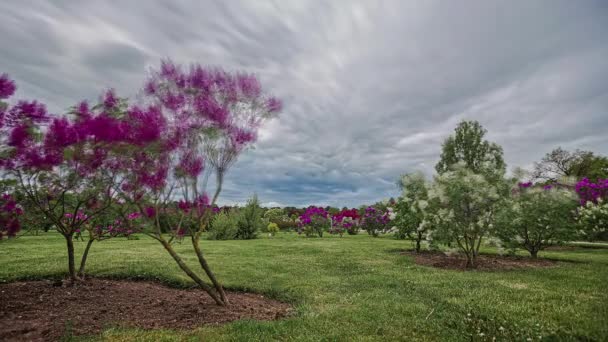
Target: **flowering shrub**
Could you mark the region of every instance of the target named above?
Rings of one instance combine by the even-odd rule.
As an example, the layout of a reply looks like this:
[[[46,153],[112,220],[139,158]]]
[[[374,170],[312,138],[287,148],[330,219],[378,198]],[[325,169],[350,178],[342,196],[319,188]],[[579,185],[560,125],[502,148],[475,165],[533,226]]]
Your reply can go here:
[[[155,139],[155,144],[139,149],[131,154],[128,166],[122,169],[123,184],[121,188],[123,196],[131,206],[138,208],[148,220],[150,227],[145,233],[157,240],[168,252],[184,272],[213,298],[218,305],[228,304],[224,290],[207,263],[199,244],[202,233],[208,230],[213,214],[213,209],[221,192],[225,174],[236,161],[241,152],[257,140],[257,132],[263,123],[281,110],[281,101],[264,93],[259,82],[255,76],[243,73],[231,73],[218,68],[209,68],[194,64],[187,69],[168,60],[162,62],[160,68],[153,70],[145,84],[144,91],[147,102],[152,104],[157,115],[149,119],[143,127],[146,136],[161,132]],[[201,267],[212,284],[207,283],[186,264],[172,247],[172,242],[184,234],[190,237],[194,251]],[[163,234],[159,216],[173,209],[175,199],[179,200],[177,221],[168,220],[169,235]],[[215,190],[212,197],[207,196],[207,180],[210,175],[216,175]],[[237,235],[241,238],[251,238],[257,230],[248,230],[253,226],[247,226],[247,233],[242,228]]]
[[[358,233],[359,227],[359,221],[360,217],[357,209],[345,209],[332,216],[332,225],[329,231],[332,234],[339,234],[341,237],[347,231],[349,235],[354,235]]]
[[[18,233],[21,228],[19,217],[23,214],[23,209],[17,203],[10,194],[4,194],[0,196],[0,240],[2,240],[5,235],[9,237],[14,237]],[[0,78],[0,82],[2,82],[2,78]]]
[[[0,167],[7,177],[17,181],[19,191],[38,214],[53,223],[57,230],[67,241],[69,274],[72,280],[77,280],[74,258],[73,236],[89,221],[107,210],[116,198],[115,186],[118,181],[118,172],[124,165],[126,151],[132,146],[139,148],[156,139],[159,132],[148,128],[146,123],[157,114],[154,109],[128,108],[126,101],[117,97],[113,91],[109,90],[103,94],[99,104],[91,108],[86,101],[78,104],[65,117],[50,115],[43,104],[36,101],[19,101],[12,106],[0,102]],[[15,89],[14,83],[5,74],[0,79],[0,98],[5,99],[12,95]],[[87,211],[86,217],[82,216],[81,211]]]
[[[376,237],[382,232],[386,231],[389,227],[390,219],[390,213],[388,210],[384,212],[373,207],[369,205],[365,210],[363,217],[361,219],[361,228],[367,231],[370,236]]]
[[[267,210],[266,210],[264,214],[264,218],[268,219],[271,222],[277,223],[283,221],[285,221],[289,219],[282,208],[272,208]]]
[[[579,208],[577,218],[583,237],[591,241],[599,239],[606,240],[608,229],[608,200],[604,200],[600,197],[595,202],[591,201],[587,201],[586,204]]]
[[[573,218],[573,213],[577,205],[574,193],[566,187],[535,185],[528,183],[519,183],[517,188],[513,189],[511,198],[507,200],[497,214],[496,225],[496,235],[505,247],[512,248],[522,248],[528,251],[535,259],[539,251],[552,244],[572,238],[576,235],[576,229]]]
[[[608,200],[608,179],[598,179],[596,183],[591,182],[588,178],[584,178],[575,185],[575,189],[580,199],[580,204],[584,205],[589,202],[597,203],[601,199],[605,201]]]
[[[436,176],[434,184],[429,190],[428,195],[430,201],[437,203],[438,210],[433,213],[430,218],[435,226],[433,237],[448,243],[455,243],[467,257],[467,267],[475,267],[476,258],[478,254],[482,239],[490,233],[494,225],[494,217],[501,199],[502,189],[500,183],[488,180],[484,175],[475,173],[467,168],[462,164],[457,164],[452,170]]]
[[[298,232],[299,234],[304,233],[306,237],[311,237],[315,234],[322,238],[324,231],[329,229],[330,223],[329,214],[324,208],[320,207],[310,207],[299,217],[300,225]]]
[[[395,223],[397,227],[396,237],[402,239],[408,237],[414,240],[416,244],[415,251],[420,253],[421,243],[425,240],[431,240],[431,230],[432,226],[431,221],[432,206],[429,205],[428,190],[429,186],[426,182],[423,173],[419,173],[408,174],[403,176],[400,182],[403,193],[396,206],[396,216]]]

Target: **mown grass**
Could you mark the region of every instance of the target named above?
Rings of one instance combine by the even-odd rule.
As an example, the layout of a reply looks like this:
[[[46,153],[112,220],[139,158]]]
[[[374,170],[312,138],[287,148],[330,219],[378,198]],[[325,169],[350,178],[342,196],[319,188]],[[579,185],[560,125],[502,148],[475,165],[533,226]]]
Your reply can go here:
[[[411,242],[395,240],[390,237],[372,238],[366,235],[306,239],[295,234],[281,233],[277,237],[243,241],[203,241],[202,245],[214,270],[228,288],[259,292],[295,304],[295,315],[285,320],[270,322],[241,321],[222,326],[208,326],[192,331],[150,331],[110,328],[101,335],[86,338],[123,341],[274,340],[332,341],[375,340],[445,340],[449,341],[496,340],[584,340],[597,341],[608,340],[608,248],[585,248],[544,252],[540,256],[560,260],[557,267],[488,272],[476,271],[466,272],[436,269],[415,265],[411,256],[398,254],[397,250],[411,248]],[[191,286],[192,282],[182,274],[173,261],[158,243],[145,236],[136,241],[117,239],[96,243],[91,252],[88,265],[89,274],[100,277],[156,279],[174,286]],[[66,269],[64,240],[54,232],[45,235],[0,242],[0,281],[62,277]],[[188,242],[176,248],[193,267],[197,264]],[[77,251],[82,252],[85,243],[78,242]]]

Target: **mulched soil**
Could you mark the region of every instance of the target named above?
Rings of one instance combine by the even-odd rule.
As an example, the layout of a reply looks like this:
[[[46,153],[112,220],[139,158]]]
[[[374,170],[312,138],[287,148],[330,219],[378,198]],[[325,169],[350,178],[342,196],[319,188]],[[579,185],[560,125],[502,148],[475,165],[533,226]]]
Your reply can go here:
[[[60,282],[44,281],[18,282],[0,285],[0,341],[55,341],[68,334],[77,335],[97,334],[109,326],[134,327],[146,329],[192,329],[208,324],[216,325],[242,319],[271,320],[283,318],[291,312],[291,305],[270,299],[258,294],[234,292],[226,293],[231,304],[227,307],[219,307],[203,290],[193,289],[176,289],[152,282],[98,279],[87,279],[86,281],[73,285]]]
[[[541,258],[537,259],[533,259],[528,257],[510,256],[488,255],[479,255],[476,259],[476,266],[475,270],[483,270],[487,271],[496,270],[504,270],[525,268],[538,267],[549,267],[557,265],[555,261]],[[440,252],[426,251],[422,251],[418,254],[412,251],[404,251],[400,254],[413,256],[416,264],[421,265],[445,269],[462,270],[466,270],[466,256],[458,254],[450,255]]]

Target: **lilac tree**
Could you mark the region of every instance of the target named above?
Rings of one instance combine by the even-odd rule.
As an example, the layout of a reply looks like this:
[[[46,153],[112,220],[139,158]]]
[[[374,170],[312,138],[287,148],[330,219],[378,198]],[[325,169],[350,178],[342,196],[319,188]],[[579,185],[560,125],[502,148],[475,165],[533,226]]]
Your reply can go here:
[[[378,237],[380,233],[386,231],[391,220],[388,210],[385,212],[374,207],[370,206],[366,208],[362,218],[361,219],[361,227],[368,232],[368,234],[374,237]]]
[[[357,209],[350,209],[350,210],[346,208],[332,216],[332,226],[329,233],[335,234],[339,234],[341,238],[344,232],[348,232],[348,234],[353,235],[357,234],[359,227],[359,219],[360,217]]]
[[[322,237],[325,230],[328,230],[331,224],[328,212],[324,208],[311,206],[299,217],[299,228],[298,233],[304,233],[307,237],[311,237],[316,234],[320,237]]]
[[[512,189],[510,198],[506,199],[497,212],[495,234],[505,246],[511,249],[520,248],[527,250],[533,258],[537,258],[538,252],[553,244],[570,240],[576,236],[576,228],[573,214],[577,205],[573,191],[564,186],[552,185],[533,185],[529,182],[519,183],[517,188]]]
[[[131,161],[123,174],[124,182],[121,187],[124,198],[137,207],[139,212],[148,219],[152,228],[145,233],[157,240],[169,253],[183,271],[215,300],[218,305],[228,305],[228,300],[222,286],[210,267],[199,244],[202,233],[208,229],[214,206],[222,190],[225,174],[245,149],[256,141],[258,130],[265,121],[280,111],[282,105],[279,100],[264,93],[256,76],[244,73],[230,73],[219,68],[211,68],[194,65],[186,68],[167,60],[162,62],[160,68],[151,72],[144,88],[145,98],[156,110],[159,115],[145,125],[162,131],[161,138],[150,148],[141,150],[131,156]],[[206,281],[182,261],[172,246],[173,241],[188,235],[201,267],[211,284]],[[160,215],[170,212],[177,211],[178,218],[168,226],[169,234],[165,236],[161,230]],[[215,190],[210,198],[207,194],[207,177],[215,175]]]
[[[44,104],[34,101],[19,101],[10,107],[7,103],[1,103],[0,110],[0,166],[4,177],[17,181],[19,191],[23,194],[30,205],[54,225],[56,229],[66,240],[69,274],[72,281],[79,279],[76,271],[74,249],[74,235],[79,233],[91,220],[105,212],[111,205],[116,197],[115,184],[120,182],[118,172],[123,165],[123,157],[126,151],[158,139],[159,131],[150,134],[147,123],[155,114],[154,110],[146,111],[135,108],[127,108],[126,101],[119,99],[111,89],[103,95],[99,104],[91,109],[85,101],[79,104],[66,116],[49,115]],[[12,95],[16,87],[7,75],[0,76],[0,94],[3,100]],[[86,254],[81,261],[82,266],[86,260]]]

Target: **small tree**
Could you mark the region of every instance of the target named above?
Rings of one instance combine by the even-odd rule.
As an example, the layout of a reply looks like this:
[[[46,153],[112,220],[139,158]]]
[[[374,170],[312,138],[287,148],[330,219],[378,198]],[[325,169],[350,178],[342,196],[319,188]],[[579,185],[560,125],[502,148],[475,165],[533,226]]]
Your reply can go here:
[[[529,183],[519,183],[518,187],[513,189],[511,198],[502,206],[497,215],[496,226],[496,235],[506,247],[515,248],[522,248],[528,251],[533,258],[537,258],[538,252],[553,244],[573,238],[576,234],[576,228],[573,214],[576,207],[576,199],[573,192],[565,187],[548,185],[544,186],[540,185],[534,186]]]
[[[365,213],[361,219],[361,228],[368,232],[368,234],[374,237],[378,237],[381,232],[385,232],[389,226],[390,220],[389,211],[384,211],[377,209],[372,206],[370,206],[365,209]]]
[[[73,237],[89,222],[106,211],[116,199],[114,187],[121,182],[117,175],[126,152],[133,146],[140,146],[154,140],[155,136],[146,135],[142,128],[150,113],[136,108],[127,108],[126,101],[117,98],[113,91],[107,91],[98,105],[90,109],[85,101],[76,106],[64,117],[52,116],[48,114],[44,105],[36,101],[20,101],[11,107],[0,101],[0,127],[2,133],[0,140],[0,166],[6,177],[17,181],[18,190],[27,200],[28,206],[36,210],[37,214],[49,220],[66,240],[69,274],[72,281],[79,280],[76,270]],[[13,93],[15,88],[4,74],[0,79],[0,100],[7,98]]]
[[[600,198],[596,202],[590,201],[578,209],[578,214],[577,219],[582,237],[590,241],[599,240],[606,240],[608,237],[608,202]]]
[[[428,189],[429,186],[421,172],[403,175],[399,183],[402,190],[402,195],[396,205],[396,216],[395,223],[398,229],[395,237],[403,239],[408,237],[414,240],[416,244],[415,250],[418,254],[421,248],[421,244],[430,234],[432,227],[430,220],[431,210],[429,206]]]
[[[152,70],[144,88],[146,98],[155,108],[160,117],[147,123],[146,129],[159,128],[163,133],[153,146],[134,152],[127,167],[122,168],[125,185],[121,188],[123,197],[146,217],[151,227],[144,232],[159,242],[181,269],[219,305],[227,305],[228,301],[224,289],[207,262],[200,245],[201,236],[208,229],[216,202],[222,190],[225,174],[236,161],[239,155],[257,139],[257,131],[265,121],[279,112],[282,106],[279,100],[264,93],[258,80],[254,75],[243,73],[230,73],[218,68],[207,68],[196,64],[186,68],[164,60],[159,69]],[[194,252],[204,273],[210,279],[211,285],[185,263],[171,244],[185,235],[189,236]],[[174,210],[177,198],[179,208],[176,222],[168,221],[166,226],[161,225],[160,217]],[[207,178],[215,174],[215,190],[211,199],[206,195]],[[169,233],[163,233],[163,228],[167,229]]]
[[[494,225],[495,215],[501,196],[500,186],[488,182],[484,176],[474,173],[462,164],[454,166],[454,170],[442,174],[435,177],[435,181],[432,188],[429,192],[429,199],[436,202],[439,208],[432,218],[436,226],[435,236],[442,241],[449,243],[455,242],[467,258],[467,267],[474,267],[481,243],[483,238],[491,232]]]
[[[266,226],[268,222],[262,218],[262,209],[259,205],[259,201],[257,195],[254,194],[252,198],[248,200],[247,205],[240,210],[237,226],[236,238],[245,240],[249,239],[253,239],[257,237],[258,232],[263,230]]]
[[[332,234],[339,234],[341,238],[346,231],[350,235],[354,235],[358,233],[359,227],[359,221],[360,217],[357,209],[349,209],[345,208],[332,216],[332,226],[329,231]]]
[[[608,158],[601,156],[594,155],[591,151],[576,150],[571,152],[558,147],[545,155],[540,161],[534,164],[533,178],[545,182],[556,182],[563,177],[573,177],[577,180],[584,178],[595,180],[608,177]]]
[[[331,225],[331,221],[329,217],[329,214],[324,208],[311,206],[299,217],[300,228],[298,232],[300,235],[303,231],[307,237],[311,237],[315,234],[322,238],[324,231],[328,230]]]
[[[440,174],[451,171],[455,164],[460,164],[477,174],[482,174],[489,180],[500,180],[506,169],[506,165],[503,158],[503,151],[501,147],[495,143],[483,139],[487,132],[478,121],[463,121],[458,124],[453,135],[447,138],[442,145],[442,152],[439,161],[436,166],[436,171]]]

